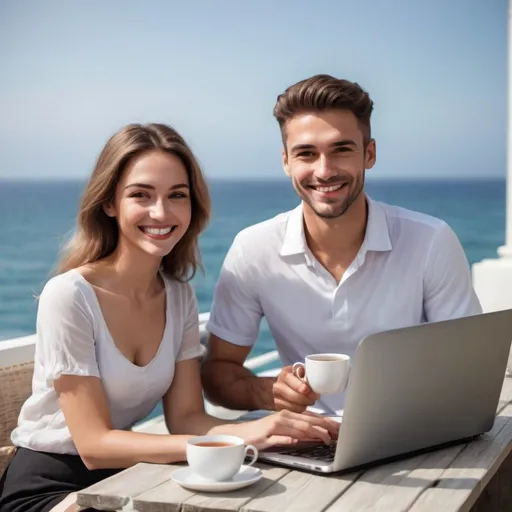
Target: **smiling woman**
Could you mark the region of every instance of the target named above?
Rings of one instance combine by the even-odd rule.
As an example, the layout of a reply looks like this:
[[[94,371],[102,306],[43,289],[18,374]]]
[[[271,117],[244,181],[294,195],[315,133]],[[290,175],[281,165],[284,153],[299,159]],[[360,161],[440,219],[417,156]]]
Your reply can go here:
[[[162,463],[185,460],[186,441],[192,436],[210,433],[236,435],[259,448],[306,438],[328,439],[337,432],[338,424],[317,416],[283,412],[244,424],[230,424],[205,414],[197,360],[202,355],[197,302],[189,281],[199,265],[198,236],[207,223],[210,213],[209,194],[202,172],[186,143],[172,128],[158,124],[146,125],[129,125],[111,138],[100,155],[80,205],[76,234],[64,253],[56,274],[44,287],[38,306],[36,350],[32,394],[23,405],[17,427],[10,436],[18,451],[0,481],[0,511],[42,512],[75,509],[73,493],[139,461]],[[165,421],[171,435],[154,435],[131,431],[131,427],[150,413],[160,400],[163,404]]]

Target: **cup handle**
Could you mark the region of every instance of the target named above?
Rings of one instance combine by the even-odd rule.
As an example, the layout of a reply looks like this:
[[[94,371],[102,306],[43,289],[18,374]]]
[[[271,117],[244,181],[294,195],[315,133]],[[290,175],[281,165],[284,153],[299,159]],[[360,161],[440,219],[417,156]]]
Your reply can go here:
[[[257,448],[252,445],[247,445],[245,448],[245,457],[251,457],[251,461],[247,464],[248,466],[252,466],[256,461],[258,457],[258,452]],[[250,451],[254,452],[252,454],[248,454],[249,450]]]
[[[307,382],[306,378],[305,373],[306,372],[304,363],[300,362],[295,362],[292,367],[292,371],[293,375],[299,379],[304,382]],[[301,367],[304,371],[304,377],[301,377],[298,372],[298,371]]]

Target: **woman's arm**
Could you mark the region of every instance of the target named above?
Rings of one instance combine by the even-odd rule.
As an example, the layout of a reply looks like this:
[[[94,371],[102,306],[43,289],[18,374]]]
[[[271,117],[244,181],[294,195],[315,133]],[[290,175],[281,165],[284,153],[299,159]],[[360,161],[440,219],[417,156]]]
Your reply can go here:
[[[168,435],[150,434],[119,430],[113,428],[106,396],[100,379],[93,377],[87,377],[68,375],[62,375],[54,384],[59,397],[62,410],[73,441],[81,458],[88,469],[112,468],[125,468],[140,462],[167,463],[186,460],[186,441],[192,436],[180,435]]]
[[[171,434],[179,434],[202,435],[207,433],[217,426],[226,425],[225,434],[230,429],[228,421],[224,421],[206,414],[203,401],[202,390],[199,373],[199,361],[195,358],[176,362],[173,380],[169,389],[163,397],[163,407],[166,426]]]

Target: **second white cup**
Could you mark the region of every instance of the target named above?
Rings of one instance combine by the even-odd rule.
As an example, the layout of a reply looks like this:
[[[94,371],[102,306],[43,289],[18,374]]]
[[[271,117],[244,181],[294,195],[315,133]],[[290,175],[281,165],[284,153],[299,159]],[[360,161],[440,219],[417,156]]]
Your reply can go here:
[[[314,392],[320,394],[329,394],[342,392],[346,387],[350,371],[350,356],[344,354],[328,353],[323,354],[314,354],[306,356],[304,363],[298,361],[293,365],[292,370],[294,375],[307,383]],[[304,376],[299,373],[302,368],[304,372]]]

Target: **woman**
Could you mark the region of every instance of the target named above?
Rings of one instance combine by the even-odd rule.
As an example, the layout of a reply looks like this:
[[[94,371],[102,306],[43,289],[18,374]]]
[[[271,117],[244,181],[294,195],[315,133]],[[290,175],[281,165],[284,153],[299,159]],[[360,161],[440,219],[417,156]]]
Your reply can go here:
[[[41,512],[76,509],[73,493],[137,462],[167,463],[185,460],[186,439],[195,434],[226,433],[237,435],[260,447],[314,437],[328,441],[336,432],[337,425],[317,416],[282,412],[248,423],[230,424],[209,416],[204,411],[198,365],[201,350],[196,299],[188,281],[194,274],[198,265],[198,237],[208,221],[210,208],[207,186],[196,159],[180,135],[166,125],[128,125],[109,140],[99,158],[80,205],[76,234],[64,255],[56,275],[46,285],[39,299],[33,393],[24,404],[11,440],[19,447],[0,484],[0,511],[5,512]],[[171,435],[164,436],[133,432],[129,427],[149,414],[161,399],[163,403],[165,421]]]

